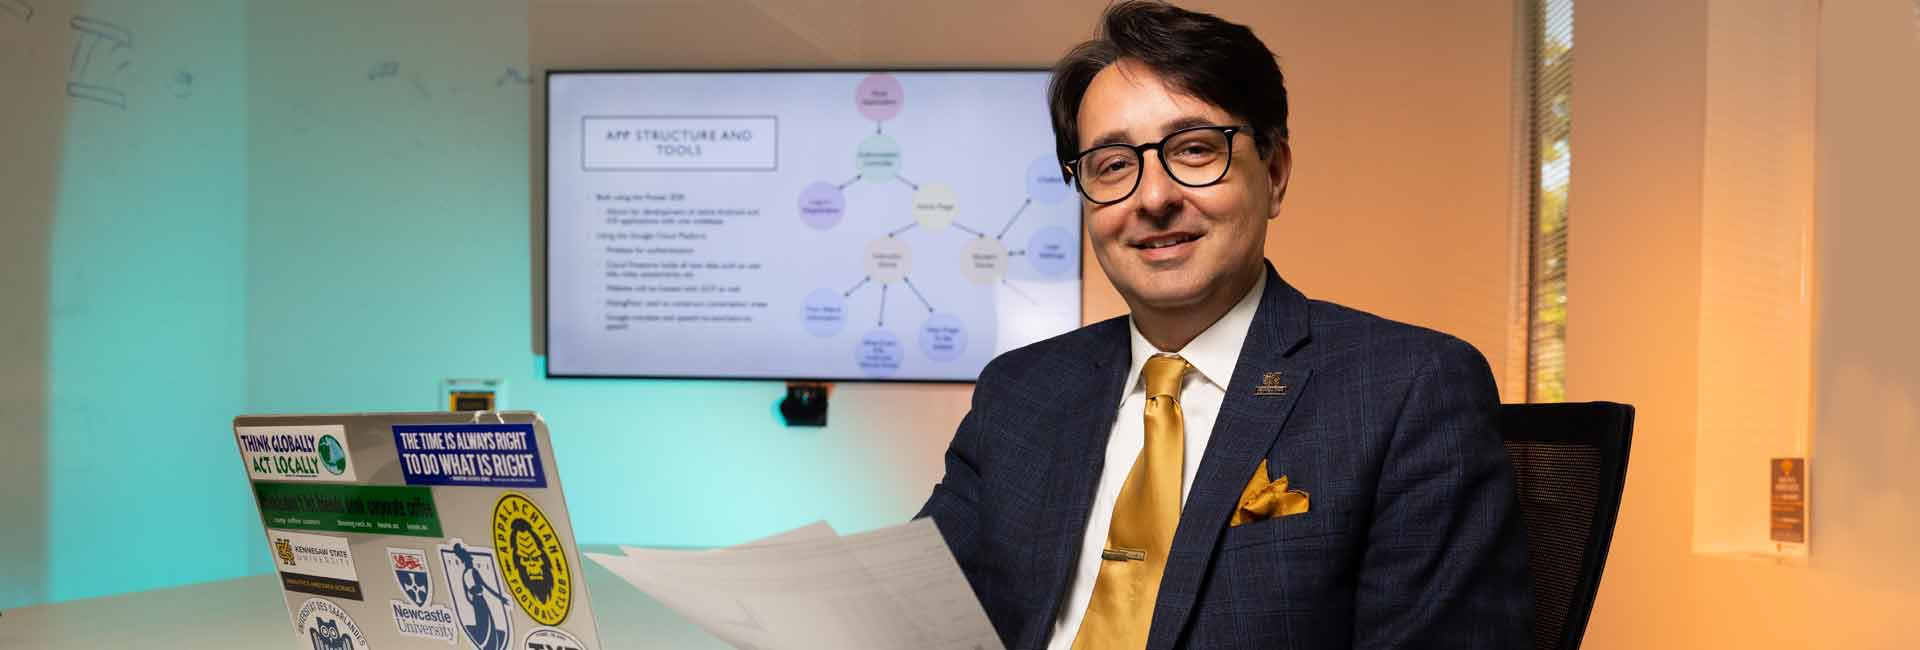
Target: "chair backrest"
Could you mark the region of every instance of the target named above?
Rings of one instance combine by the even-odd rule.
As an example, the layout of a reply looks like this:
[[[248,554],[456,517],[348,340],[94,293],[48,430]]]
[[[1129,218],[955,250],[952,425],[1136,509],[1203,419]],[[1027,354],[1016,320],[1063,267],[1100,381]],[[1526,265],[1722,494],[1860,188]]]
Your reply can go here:
[[[1535,650],[1576,650],[1580,645],[1598,589],[1619,508],[1626,473],[1634,411],[1631,405],[1607,402],[1503,405],[1499,409],[1499,426],[1515,470],[1516,490],[1527,535],[1528,564],[1534,588],[1536,611]]]

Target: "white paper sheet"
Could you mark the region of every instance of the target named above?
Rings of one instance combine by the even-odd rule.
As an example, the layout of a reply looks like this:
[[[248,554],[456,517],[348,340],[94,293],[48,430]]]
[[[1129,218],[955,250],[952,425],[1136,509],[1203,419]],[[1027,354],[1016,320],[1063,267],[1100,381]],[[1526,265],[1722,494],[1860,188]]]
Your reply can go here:
[[[823,522],[734,547],[700,551],[675,551],[622,547],[623,556],[588,554],[589,558],[727,643],[756,650],[868,649],[1001,650],[1002,645],[932,521],[919,520],[842,538]]]

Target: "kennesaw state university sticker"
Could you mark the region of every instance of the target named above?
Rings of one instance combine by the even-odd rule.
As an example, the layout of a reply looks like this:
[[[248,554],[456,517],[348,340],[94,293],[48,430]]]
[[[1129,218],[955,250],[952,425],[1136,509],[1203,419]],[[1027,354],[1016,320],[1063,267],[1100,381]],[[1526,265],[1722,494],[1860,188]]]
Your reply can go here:
[[[432,586],[425,552],[420,550],[387,547],[387,556],[397,584],[406,600],[389,600],[392,616],[398,632],[405,636],[441,641],[451,645],[460,636],[453,611],[444,606],[432,602]]]
[[[306,600],[298,610],[297,629],[301,641],[310,641],[312,650],[367,650],[371,648],[362,631],[345,611],[330,601],[315,598]]]
[[[492,533],[495,551],[503,561],[501,572],[514,599],[533,620],[542,625],[558,625],[568,617],[571,603],[571,587],[570,572],[561,542],[550,521],[531,499],[517,492],[507,492],[497,500],[494,512]]]
[[[574,637],[562,630],[555,628],[538,628],[529,633],[523,643],[522,650],[588,650],[584,644]]]

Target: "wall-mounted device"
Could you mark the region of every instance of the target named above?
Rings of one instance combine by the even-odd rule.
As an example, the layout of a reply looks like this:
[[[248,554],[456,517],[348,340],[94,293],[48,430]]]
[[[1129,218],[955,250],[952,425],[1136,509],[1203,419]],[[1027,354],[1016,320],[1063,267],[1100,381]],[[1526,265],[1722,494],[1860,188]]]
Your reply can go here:
[[[787,396],[780,402],[780,411],[788,426],[824,427],[827,421],[828,398],[831,388],[831,384],[812,382],[787,382]]]

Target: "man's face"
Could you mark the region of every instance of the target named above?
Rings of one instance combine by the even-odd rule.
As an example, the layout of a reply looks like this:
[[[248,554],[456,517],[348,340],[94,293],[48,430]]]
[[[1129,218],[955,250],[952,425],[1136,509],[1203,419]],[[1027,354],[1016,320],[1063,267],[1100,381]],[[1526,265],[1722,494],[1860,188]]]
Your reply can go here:
[[[1276,143],[1268,160],[1262,160],[1250,134],[1244,130],[1234,135],[1232,160],[1226,178],[1206,187],[1186,187],[1169,178],[1157,152],[1145,153],[1138,188],[1126,200],[1106,205],[1083,202],[1092,249],[1107,276],[1133,309],[1168,310],[1237,300],[1240,295],[1223,296],[1225,291],[1250,289],[1260,273],[1267,220],[1277,217],[1290,163],[1284,144]],[[1091,82],[1078,111],[1079,150],[1116,142],[1135,144],[1158,141],[1172,131],[1195,125],[1244,125],[1244,121],[1217,106],[1168,86],[1151,68],[1124,59],[1098,73]]]

